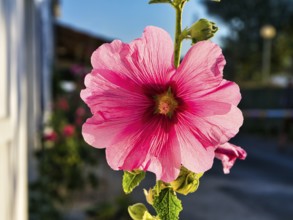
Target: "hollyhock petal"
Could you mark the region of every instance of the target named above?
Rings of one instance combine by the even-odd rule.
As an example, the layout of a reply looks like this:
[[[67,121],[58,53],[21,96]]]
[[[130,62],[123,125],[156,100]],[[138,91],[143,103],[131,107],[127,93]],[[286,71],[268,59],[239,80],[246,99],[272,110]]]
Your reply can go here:
[[[168,81],[175,70],[173,63],[173,43],[171,38],[169,34],[165,31],[163,29],[151,26],[145,27],[145,29],[143,34],[141,38],[135,40],[129,44],[131,56],[127,56],[128,69],[132,70],[132,72],[139,73],[139,77],[143,83],[150,84],[164,84]]]
[[[90,118],[86,120],[82,127],[82,134],[85,141],[90,145],[97,148],[104,148],[108,147],[112,143],[114,139],[125,126],[124,124],[119,123],[119,124],[111,122],[105,122],[105,119],[102,114],[96,114]]]
[[[206,171],[210,169],[212,166],[214,158],[214,149],[212,148],[207,148],[202,145],[202,144],[194,134],[194,133],[190,128],[190,127],[183,122],[180,124],[176,124],[175,128],[180,146],[182,165],[186,167],[188,169],[196,173],[201,173]]]
[[[130,117],[134,119],[136,115],[140,115],[144,113],[150,104],[151,101],[145,96],[142,94],[138,93],[138,89],[130,83],[126,84],[122,87],[111,82],[106,79],[95,71],[94,71],[86,76],[85,81],[86,89],[81,91],[81,98],[87,103],[91,110],[92,114],[102,114],[105,119],[118,120],[125,120]]]
[[[144,166],[144,169],[146,169],[156,174],[157,180],[161,180],[165,182],[170,182],[176,179],[178,176],[180,172],[181,162],[181,154],[180,147],[175,129],[174,130],[174,127],[169,130],[168,138],[164,144],[160,143],[161,139],[157,138],[155,141],[155,145],[154,146],[161,144],[163,145],[161,151],[158,156],[153,156],[145,160],[149,165]],[[160,166],[156,165],[159,161]]]
[[[202,41],[197,43],[188,51],[178,69],[176,73],[172,78],[176,83],[178,91],[178,96],[182,98],[188,98],[188,96],[197,92],[217,87],[221,83],[223,75],[223,69],[226,62],[223,55],[220,47],[213,43],[209,41]]]
[[[206,100],[202,99],[204,100],[188,101],[186,101],[185,104],[187,106],[186,108],[193,114],[198,117],[204,117],[216,115],[222,115],[226,114],[230,111],[231,107],[231,105],[227,103],[224,103],[220,101],[214,101]]]
[[[107,160],[112,169],[117,170],[131,170],[138,169],[147,170],[155,173],[158,180],[162,180],[167,182],[174,181],[180,172],[181,160],[179,147],[175,131],[171,129],[167,134],[166,131],[160,127],[160,123],[155,120],[143,125],[142,126],[141,122],[137,122],[129,126],[121,133],[117,136],[117,140],[122,140],[116,144],[112,145],[106,149]]]
[[[92,65],[97,71],[106,70],[114,72],[122,79],[125,80],[130,79],[138,84],[164,84],[171,76],[174,72],[173,61],[173,45],[172,40],[167,32],[159,28],[150,26],[145,28],[142,37],[134,41],[129,44],[125,44],[118,40],[116,40],[109,44],[105,44],[99,47],[93,54],[91,59]]]
[[[212,115],[213,110],[212,109],[208,111],[206,110],[200,113],[196,109],[188,108],[185,112],[180,114],[180,120],[185,123],[185,125],[189,127],[189,129],[196,138],[201,144],[205,148],[217,146],[228,141],[231,138],[235,136],[243,122],[243,117],[241,111],[237,107],[230,105],[228,113],[217,115]],[[215,110],[218,114],[221,110]],[[226,111],[226,109],[223,110]]]
[[[114,41],[110,43],[106,43],[102,45],[96,50],[93,53],[91,57],[91,63],[94,69],[105,69],[120,73],[129,74],[131,75],[128,70],[124,65],[123,61],[123,57],[124,55],[127,51],[128,45],[124,43],[119,40],[114,40]]]
[[[229,103],[234,105],[237,106],[241,99],[241,96],[239,86],[235,83],[230,81],[224,80],[222,80],[220,84],[216,87],[208,90],[204,90],[193,94],[194,95],[191,95],[190,99],[203,100],[208,100],[220,102],[225,103]]]
[[[213,137],[213,139],[219,140],[219,144],[221,143],[225,143],[233,137],[239,132],[239,128],[242,126],[243,122],[243,116],[241,111],[237,107],[232,105],[230,110],[227,114],[223,115],[216,115],[207,117],[203,117],[203,120],[209,124],[209,128],[208,125],[205,127],[201,127],[202,131],[203,130],[207,137]]]
[[[230,170],[234,164],[237,158],[238,159],[244,160],[246,158],[247,154],[245,150],[238,146],[236,146],[227,142],[227,143],[220,145],[215,151],[215,157],[222,161],[223,166],[223,170],[225,174],[231,173],[230,172]]]

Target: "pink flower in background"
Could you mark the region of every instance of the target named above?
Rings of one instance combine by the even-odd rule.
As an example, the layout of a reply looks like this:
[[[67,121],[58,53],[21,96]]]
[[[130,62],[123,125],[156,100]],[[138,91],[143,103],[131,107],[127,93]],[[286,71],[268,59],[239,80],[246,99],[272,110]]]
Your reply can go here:
[[[59,98],[56,105],[57,108],[62,110],[65,111],[69,110],[69,105],[67,99],[62,97],[63,98]]]
[[[44,140],[46,141],[50,141],[55,142],[57,140],[58,136],[56,132],[54,131],[47,131],[49,132],[45,132],[43,136]]]
[[[116,40],[109,44],[104,44],[93,53],[91,60],[93,68],[92,72],[86,76],[85,81],[86,89],[81,91],[81,97],[90,108],[93,116],[84,123],[82,133],[86,142],[97,148],[106,148],[107,163],[115,170],[128,170],[139,169],[154,172],[157,178],[166,182],[170,182],[178,176],[181,165],[196,173],[204,172],[211,168],[214,159],[217,146],[225,143],[237,133],[244,120],[241,111],[236,107],[241,98],[238,86],[234,83],[223,79],[223,69],[225,62],[221,49],[215,44],[209,41],[203,41],[196,44],[189,50],[177,70],[173,64],[173,43],[168,33],[157,27],[147,27],[142,37],[128,44]]]
[[[70,68],[70,71],[75,75],[79,75],[84,74],[85,70],[85,67],[81,65],[77,64],[73,64]]]
[[[82,107],[78,107],[76,110],[75,114],[77,115],[75,116],[80,116],[81,117],[85,115],[86,113],[85,109]]]
[[[244,160],[246,158],[247,154],[242,148],[229,143],[226,143],[221,145],[215,150],[215,156],[222,161],[223,166],[223,170],[225,174],[231,173],[230,172],[230,170],[234,164],[237,158],[238,159]]]
[[[75,123],[77,126],[81,126],[84,121],[84,119],[82,117],[78,116],[76,117],[75,118]]]
[[[65,125],[63,128],[63,131],[62,132],[65,137],[69,137],[73,136],[73,135],[75,131],[75,127],[73,125],[67,124],[69,125]]]

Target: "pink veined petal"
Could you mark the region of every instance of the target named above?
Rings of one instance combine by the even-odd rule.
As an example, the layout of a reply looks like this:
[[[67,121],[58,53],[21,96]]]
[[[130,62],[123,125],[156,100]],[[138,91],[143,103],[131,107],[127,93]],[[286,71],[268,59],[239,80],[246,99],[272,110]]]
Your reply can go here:
[[[114,144],[114,138],[127,126],[135,121],[140,120],[142,116],[152,103],[147,97],[141,94],[136,91],[132,92],[133,89],[131,83],[130,83],[122,87],[116,85],[109,81],[99,74],[96,74],[94,70],[93,73],[87,75],[85,81],[87,88],[81,91],[81,97],[87,104],[90,107],[93,117],[89,119],[84,123],[82,133],[86,142],[95,147],[100,148],[108,147],[110,144]],[[129,88],[125,88],[129,85]]]
[[[208,148],[204,147],[199,139],[195,136],[193,132],[190,128],[188,124],[185,123],[185,119],[180,119],[182,123],[176,123],[175,128],[176,132],[180,146],[181,156],[182,165],[186,167],[188,169],[196,173],[201,173],[206,171],[210,169],[212,166],[214,158],[214,149],[210,147],[211,148]]]
[[[206,100],[219,102],[232,104],[236,106],[238,105],[241,99],[241,96],[239,87],[236,83],[229,81],[223,79],[219,85],[217,87],[211,88],[207,90],[199,91],[191,95],[186,99],[195,101],[202,100]]]
[[[168,138],[165,143],[160,143],[162,140],[158,138],[153,141],[157,142],[156,145],[158,145],[162,144],[162,148],[161,151],[157,157],[152,156],[148,158],[146,158],[145,162],[147,162],[145,169],[147,168],[147,170],[152,172],[156,174],[157,180],[161,180],[165,182],[170,182],[176,179],[178,176],[180,172],[181,162],[181,156],[180,147],[175,129],[172,127],[168,133],[168,134]],[[159,163],[160,167],[156,166],[157,163]],[[167,134],[164,134],[165,137]]]
[[[220,145],[215,151],[215,157],[222,161],[223,169],[224,173],[226,174],[230,173],[230,170],[234,164],[237,158],[238,159],[244,160],[246,158],[247,154],[245,150],[238,146],[236,146],[227,142],[227,143]]]
[[[231,109],[230,110],[227,114],[223,115],[217,115],[205,117],[202,118],[207,124],[206,128],[202,127],[200,128],[205,131],[206,135],[214,138],[218,140],[219,140],[219,144],[225,143],[233,137],[239,132],[239,128],[242,126],[243,122],[243,117],[242,113],[238,107],[231,105]]]
[[[105,69],[110,70],[114,72],[119,72],[126,74],[130,74],[128,70],[124,65],[122,60],[127,50],[128,46],[128,45],[124,43],[119,40],[114,40],[114,41],[110,43],[106,43],[102,45],[94,51],[91,57],[91,63],[94,69]]]
[[[221,100],[215,101],[207,100],[201,99],[203,100],[198,99],[200,100],[190,101],[185,101],[185,104],[187,111],[192,112],[192,114],[193,114],[198,117],[204,117],[216,115],[222,115],[226,114],[230,111],[231,107],[231,104],[225,103],[224,104]]]
[[[127,80],[131,80],[135,84],[141,85],[142,84],[162,84],[166,83],[174,72],[173,61],[173,43],[168,33],[162,29],[150,26],[145,28],[142,37],[134,41],[129,44],[125,44],[118,40],[116,40],[109,44],[105,44],[99,47],[93,54],[91,60],[93,68],[99,71],[102,70],[106,70],[114,72],[123,82],[127,82]]]
[[[96,114],[90,118],[83,124],[82,129],[82,134],[85,141],[90,145],[97,148],[104,148],[108,147],[112,143],[114,139],[124,127],[126,125],[121,124],[111,123],[107,123],[103,117],[102,113],[100,114]]]
[[[147,108],[152,104],[150,100],[143,94],[139,93],[137,88],[130,83],[123,86],[122,87],[112,83],[99,74],[97,74],[93,71],[95,73],[88,74],[85,79],[86,89],[81,91],[81,97],[84,101],[90,107],[92,114],[101,114],[102,112],[104,118],[110,120],[123,120],[131,118],[140,117],[138,116],[143,115]]]
[[[155,173],[158,180],[162,180],[166,182],[169,182],[177,178],[180,171],[180,166],[181,166],[179,146],[175,132],[170,128],[170,132],[166,132],[161,126],[160,121],[156,120],[152,120],[146,124],[141,124],[141,122],[137,122],[126,129],[117,137],[117,141],[119,138],[121,141],[111,146],[106,149],[107,160],[112,169],[119,170],[124,170],[143,169]]]
[[[243,117],[241,111],[236,107],[231,104],[229,110],[226,114],[216,115],[211,115],[209,111],[204,112],[199,115],[197,111],[191,112],[195,110],[191,108],[185,109],[187,110],[180,115],[181,120],[184,121],[185,125],[189,127],[189,129],[192,134],[201,144],[205,148],[218,146],[218,145],[226,142],[238,132],[241,125],[243,121]]]
[[[188,99],[189,96],[197,92],[217,87],[221,83],[223,75],[223,69],[226,62],[223,55],[220,47],[210,41],[202,41],[195,44],[188,52],[185,56],[182,62],[174,75],[173,74],[172,80],[176,83],[178,92],[177,96],[183,99]]]
[[[143,83],[148,84],[164,84],[169,81],[170,77],[175,71],[173,64],[173,43],[171,38],[169,34],[164,30],[160,28],[152,26],[145,27],[142,37],[133,41],[129,45],[131,55],[126,57],[126,61],[128,65],[128,69],[135,73],[139,73],[139,77]]]

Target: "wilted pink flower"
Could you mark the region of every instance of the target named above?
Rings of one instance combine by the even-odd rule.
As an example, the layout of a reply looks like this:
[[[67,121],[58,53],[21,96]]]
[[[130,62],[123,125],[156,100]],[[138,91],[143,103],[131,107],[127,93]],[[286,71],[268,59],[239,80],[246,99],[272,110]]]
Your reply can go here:
[[[244,120],[241,111],[236,107],[241,98],[238,86],[234,83],[224,80],[222,72],[225,62],[221,49],[215,44],[209,41],[198,42],[189,50],[178,69],[173,66],[173,43],[168,33],[158,27],[147,27],[142,37],[128,44],[116,40],[109,44],[104,44],[93,53],[91,60],[93,68],[92,72],[86,76],[85,81],[86,89],[81,91],[81,96],[90,108],[93,116],[86,121],[82,131],[84,139],[91,145],[98,148],[106,148],[106,156],[108,164],[115,170],[127,170],[140,169],[154,172],[157,178],[166,182],[170,182],[178,176],[181,165],[196,173],[204,172],[212,167],[216,147],[226,142],[237,133]]]
[[[242,148],[229,143],[226,143],[221,145],[215,150],[215,156],[222,161],[223,169],[224,173],[226,174],[230,173],[230,170],[234,164],[237,158],[238,159],[244,160],[246,158],[247,154]]]
[[[63,128],[63,135],[67,137],[71,137],[73,135],[75,131],[75,127],[73,125],[67,124],[69,125],[65,125]]]

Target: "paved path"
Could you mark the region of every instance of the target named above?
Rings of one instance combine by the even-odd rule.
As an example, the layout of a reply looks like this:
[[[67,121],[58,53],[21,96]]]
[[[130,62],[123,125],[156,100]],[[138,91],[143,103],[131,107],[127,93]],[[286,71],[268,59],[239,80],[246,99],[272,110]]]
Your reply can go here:
[[[201,183],[197,192],[186,196],[180,196],[182,200],[184,209],[181,213],[180,220],[293,220],[293,146],[288,145],[289,149],[283,153],[277,152],[277,139],[260,137],[248,135],[239,135],[232,141],[247,150],[248,156],[245,161],[238,161],[232,169],[229,175],[223,174],[220,161],[216,160],[213,169],[206,173],[201,179]],[[101,162],[98,168],[100,175],[104,177],[108,180],[103,190],[98,195],[99,198],[114,198],[122,194],[121,183],[121,172],[112,171],[106,164]],[[153,174],[148,173],[146,178],[138,189],[132,193],[133,203],[140,202],[146,203],[142,190],[142,188],[148,188],[154,185],[155,181]],[[81,208],[80,203],[73,206],[74,211],[67,218],[73,220],[84,219],[84,215],[77,209]]]
[[[199,189],[196,193],[186,196],[181,197],[184,209],[180,216],[180,220],[293,220],[293,146],[289,149],[287,153],[278,153],[276,145],[278,140],[270,138],[264,138],[247,135],[239,135],[233,142],[241,146],[247,150],[248,156],[245,161],[238,161],[231,171],[231,175],[223,175],[221,165],[219,161],[215,161],[214,168],[203,176]],[[145,202],[141,190],[136,190],[134,198],[136,201]],[[147,187],[149,183],[155,180],[151,177],[143,187]]]

